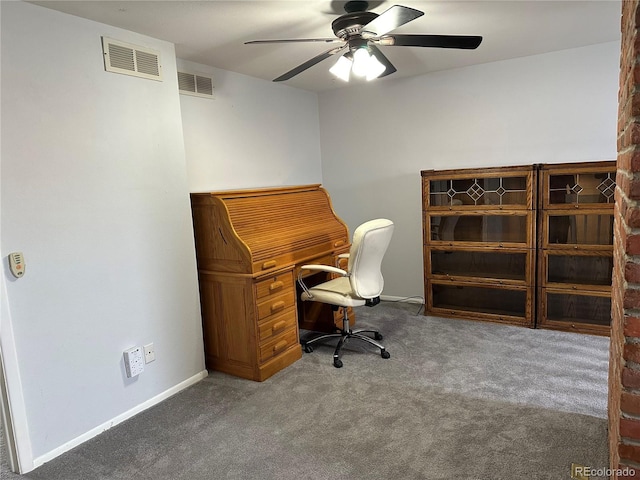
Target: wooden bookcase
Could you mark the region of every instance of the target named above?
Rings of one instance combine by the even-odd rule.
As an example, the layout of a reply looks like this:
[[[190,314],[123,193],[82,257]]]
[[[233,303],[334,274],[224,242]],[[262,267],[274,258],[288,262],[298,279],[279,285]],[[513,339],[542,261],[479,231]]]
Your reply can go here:
[[[616,174],[615,161],[552,165],[543,165],[540,169],[539,194],[538,279],[538,327],[607,335],[609,333],[611,312],[611,289],[613,258],[613,215]]]
[[[586,163],[433,171],[422,171],[425,302],[425,314],[601,334],[608,334],[610,311],[613,223],[613,195],[615,188],[615,161]]]
[[[507,323],[533,326],[535,286],[534,264],[535,260],[535,171],[533,167],[507,167],[498,168],[434,171],[423,171],[423,223],[426,314],[486,320]]]

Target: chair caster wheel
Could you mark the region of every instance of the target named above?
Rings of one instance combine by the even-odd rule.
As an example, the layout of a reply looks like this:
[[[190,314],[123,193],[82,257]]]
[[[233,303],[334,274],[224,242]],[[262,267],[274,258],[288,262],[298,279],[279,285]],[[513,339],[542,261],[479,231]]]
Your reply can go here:
[[[339,359],[334,359],[334,367],[339,368],[343,367],[343,362]]]
[[[390,353],[387,351],[385,350],[381,352],[381,357],[384,359],[386,359],[390,358]]]
[[[383,335],[377,332],[376,332],[374,336],[374,339],[378,341],[383,340]]]
[[[313,351],[313,347],[309,345],[304,345],[304,349],[306,353],[312,353]]]

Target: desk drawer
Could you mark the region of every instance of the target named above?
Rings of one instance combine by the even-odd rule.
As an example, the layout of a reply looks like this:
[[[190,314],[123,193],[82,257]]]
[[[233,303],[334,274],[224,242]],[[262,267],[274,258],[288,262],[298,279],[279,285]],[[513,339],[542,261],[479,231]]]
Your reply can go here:
[[[276,295],[287,291],[293,289],[293,273],[291,271],[272,276],[266,279],[256,283],[256,298],[261,299],[272,295]]]
[[[275,337],[270,341],[267,342],[260,346],[260,361],[264,363],[265,362],[288,350],[292,346],[297,344],[299,348],[299,342],[296,328],[293,328],[286,331],[282,334]]]
[[[260,322],[258,327],[259,333],[259,343],[261,344],[276,336],[281,334],[286,330],[297,325],[296,311],[293,309],[289,309],[283,314],[270,317],[267,320]]]
[[[279,295],[266,297],[268,299],[257,304],[258,312],[258,319],[259,321],[264,319],[271,315],[279,314],[288,308],[295,306],[295,294],[293,289],[289,289],[289,290]]]

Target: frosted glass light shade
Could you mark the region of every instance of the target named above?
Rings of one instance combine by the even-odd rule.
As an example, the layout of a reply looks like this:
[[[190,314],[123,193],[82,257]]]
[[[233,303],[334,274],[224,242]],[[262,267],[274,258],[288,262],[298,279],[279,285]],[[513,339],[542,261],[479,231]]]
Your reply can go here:
[[[369,81],[379,77],[387,68],[377,59],[375,55],[371,55],[367,66],[367,70],[366,77],[367,81]]]
[[[342,55],[329,71],[336,76],[344,81],[348,82],[349,80],[351,70],[353,62],[349,59]]]
[[[367,75],[369,62],[371,57],[367,49],[365,48],[358,48],[353,55],[353,63],[352,70],[355,75],[359,76],[363,76]]]

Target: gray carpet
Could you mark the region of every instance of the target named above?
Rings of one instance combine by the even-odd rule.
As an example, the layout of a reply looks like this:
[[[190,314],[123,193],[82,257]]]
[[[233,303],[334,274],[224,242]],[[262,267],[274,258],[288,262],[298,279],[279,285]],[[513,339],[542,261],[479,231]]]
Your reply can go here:
[[[441,480],[511,480],[517,478],[556,480],[568,478],[572,461],[595,468],[608,467],[606,412],[608,338],[416,315],[419,305],[384,302],[375,308],[357,308],[358,328],[369,325],[382,329],[392,359],[384,360],[370,347],[351,343],[343,355],[344,368],[332,367],[332,347],[320,347],[262,384],[212,372],[207,379],[21,477],[3,471],[2,479],[64,480],[153,478],[158,480],[239,479],[359,479],[382,478]]]

